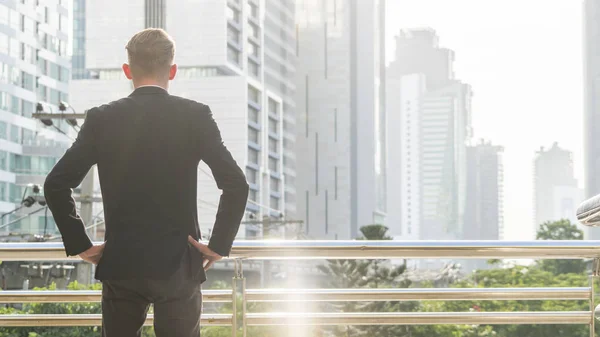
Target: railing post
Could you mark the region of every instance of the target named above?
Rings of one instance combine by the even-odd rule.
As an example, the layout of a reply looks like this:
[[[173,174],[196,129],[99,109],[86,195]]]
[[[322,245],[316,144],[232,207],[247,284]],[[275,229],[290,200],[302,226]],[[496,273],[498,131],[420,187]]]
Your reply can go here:
[[[236,337],[237,335],[237,325],[238,327],[237,320],[237,291],[238,285],[237,287],[238,273],[238,259],[233,260],[234,268],[234,274],[232,278],[232,337]]]
[[[246,281],[243,274],[243,259],[234,259],[234,276],[232,282],[232,336],[236,337],[238,332],[238,327],[241,326],[242,328],[242,333],[243,337],[247,336],[246,335]],[[237,314],[238,295],[241,299],[242,312],[239,318]]]
[[[595,337],[595,311],[596,307],[594,301],[595,303],[595,283],[600,275],[600,258],[594,258],[593,263],[593,267],[592,274],[590,278],[590,308],[591,314],[590,333],[590,337]]]

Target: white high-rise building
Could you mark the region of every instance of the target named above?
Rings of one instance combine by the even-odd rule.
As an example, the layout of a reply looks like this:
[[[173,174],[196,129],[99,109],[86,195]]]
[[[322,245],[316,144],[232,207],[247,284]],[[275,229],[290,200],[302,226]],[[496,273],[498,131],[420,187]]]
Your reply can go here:
[[[574,176],[572,153],[570,151],[560,148],[557,143],[554,143],[551,148],[547,149],[542,148],[536,152],[534,163],[534,187],[535,219],[533,230],[534,239],[539,226],[545,222],[566,219],[570,220],[572,224],[577,224],[587,237],[588,227],[580,225],[576,218],[576,209],[583,200],[584,193]]]
[[[222,132],[224,141],[240,166],[244,168],[251,187],[247,209],[259,217],[264,215],[277,216],[296,210],[286,202],[286,196],[293,198],[293,189],[286,188],[286,176],[292,181],[295,174],[292,165],[284,165],[284,146],[293,148],[294,124],[293,84],[289,80],[294,73],[293,40],[293,28],[294,6],[287,1],[229,0],[183,1],[143,0],[87,2],[85,14],[85,65],[92,79],[78,80],[73,87],[73,106],[79,111],[128,95],[133,88],[121,73],[121,65],[127,61],[124,46],[135,33],[147,27],[164,28],[176,41],[175,63],[180,67],[176,78],[171,84],[170,93],[199,101],[209,105]],[[202,232],[206,233],[212,227],[220,193],[208,168],[202,163],[199,170],[198,193],[199,220]],[[243,226],[239,236],[258,236],[261,228],[256,226]],[[190,13],[196,13],[200,19],[191,19]]]
[[[385,0],[348,1],[298,0],[296,8],[297,14],[297,53],[298,61],[296,81],[297,127],[297,192],[298,216],[305,221],[308,234],[314,238],[345,239],[360,236],[359,227],[374,223],[385,224],[387,208],[385,187],[387,168],[386,158],[384,34],[385,30]]]
[[[30,184],[43,184],[46,175],[69,146],[72,141],[68,137],[32,118],[38,103],[42,103],[43,113],[58,112],[58,106],[61,101],[69,102],[70,62],[70,53],[66,50],[69,42],[71,13],[68,1],[59,0],[21,1],[3,1],[0,5],[0,213],[4,215],[2,219],[0,233],[54,234],[58,233],[50,214],[47,218],[44,212],[38,212],[31,216],[23,216],[39,209],[38,204],[7,216],[7,214],[19,206],[24,196],[33,194]],[[72,128],[65,121],[53,120],[54,126],[67,134],[72,133]],[[19,222],[14,219],[24,217]]]
[[[387,89],[386,95],[387,109],[389,113],[388,122],[391,129],[388,133],[389,149],[389,160],[390,174],[388,178],[388,199],[389,203],[388,221],[391,235],[401,240],[420,240],[421,222],[421,143],[420,139],[421,127],[421,106],[426,90],[425,76],[421,74],[405,75],[399,79],[388,78],[386,83]]]
[[[388,180],[388,203],[391,234],[394,238],[406,240],[421,239],[429,240],[460,239],[462,234],[466,207],[467,169],[467,145],[471,135],[470,123],[471,111],[471,87],[454,79],[452,68],[453,52],[438,46],[438,38],[434,31],[429,29],[402,31],[397,38],[396,58],[388,67],[386,102],[387,106],[389,143],[388,152],[390,172]]]

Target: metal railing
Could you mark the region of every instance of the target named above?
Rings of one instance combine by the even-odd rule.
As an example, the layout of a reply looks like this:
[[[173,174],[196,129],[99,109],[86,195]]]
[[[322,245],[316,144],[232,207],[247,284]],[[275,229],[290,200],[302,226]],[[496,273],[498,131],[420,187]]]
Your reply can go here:
[[[237,334],[240,326],[244,337],[248,326],[316,325],[370,325],[495,324],[587,324],[590,329],[590,336],[594,336],[595,317],[594,296],[594,280],[598,275],[600,264],[600,241],[352,241],[240,241],[235,243],[230,257],[235,264],[232,290],[203,290],[203,301],[209,303],[232,303],[233,314],[203,314],[201,320],[203,325],[231,326],[233,335]],[[405,258],[516,258],[539,259],[594,259],[594,269],[589,287],[499,288],[457,288],[419,289],[415,288],[383,289],[247,289],[242,267],[244,260],[277,259],[401,259]],[[415,301],[420,300],[458,301],[469,300],[542,300],[589,301],[589,311],[482,312],[331,312],[299,313],[247,312],[246,304],[254,302],[274,302]],[[0,291],[0,303],[99,302],[102,294],[98,291]],[[61,243],[0,243],[0,261],[20,261],[67,260]],[[101,315],[59,315],[0,315],[0,326],[101,326]],[[237,301],[241,301],[242,312],[237,314]],[[152,324],[153,318],[150,314],[146,324]]]

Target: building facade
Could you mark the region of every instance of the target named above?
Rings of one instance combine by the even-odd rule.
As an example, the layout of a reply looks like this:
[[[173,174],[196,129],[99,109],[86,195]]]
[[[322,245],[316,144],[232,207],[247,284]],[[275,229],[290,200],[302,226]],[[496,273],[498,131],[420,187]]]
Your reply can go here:
[[[390,130],[388,134],[389,148],[389,160],[390,174],[388,178],[388,199],[389,203],[388,222],[391,235],[396,238],[404,240],[418,240],[421,236],[421,201],[422,197],[421,178],[422,174],[421,165],[421,107],[426,91],[426,77],[422,74],[414,74],[403,76],[399,78],[393,78],[388,71],[386,102],[386,108],[389,113],[388,120]]]
[[[4,2],[0,4],[0,211],[3,215],[0,223],[2,236],[10,233],[47,234],[58,234],[53,220],[42,211],[39,204],[8,214],[20,206],[24,196],[34,194],[31,184],[43,184],[46,175],[71,143],[71,139],[55,130],[68,134],[73,130],[63,121],[53,120],[54,127],[46,127],[39,121],[32,118],[34,112],[58,112],[58,106],[61,101],[69,102],[70,62],[67,47],[69,42],[71,13],[67,1],[58,0],[24,1]]]
[[[296,141],[297,165],[297,194],[298,216],[305,221],[307,233],[313,238],[342,239],[354,238],[360,235],[359,227],[373,223],[384,223],[387,209],[385,185],[387,171],[386,138],[384,37],[385,31],[385,1],[338,1],[298,0],[296,8],[297,14],[297,64],[296,87],[297,135]]]
[[[72,55],[72,79],[84,79],[89,77],[89,71],[86,70],[85,62],[86,28],[85,30],[86,22],[85,18],[86,8],[86,0],[73,0],[73,39],[72,46],[73,50]]]
[[[286,219],[297,219],[296,170],[295,140],[296,136],[296,107],[294,99],[295,89],[294,76],[295,78],[296,56],[295,50],[296,46],[295,0],[265,0],[264,31],[264,82],[267,89],[273,92],[281,98],[283,118],[282,123],[282,135],[283,151],[281,155],[283,167],[283,178],[285,182],[283,190],[285,202],[283,209]]]
[[[534,162],[534,203],[535,207],[534,226],[534,234],[544,222],[566,219],[579,226],[583,230],[586,237],[589,235],[588,228],[579,225],[576,216],[576,210],[578,206],[583,200],[583,192],[579,187],[574,175],[572,154],[570,151],[560,148],[557,143],[554,143],[551,148],[547,149],[542,148],[536,152]]]
[[[403,30],[396,40],[397,46],[396,59],[389,64],[387,75],[387,111],[389,116],[389,166],[394,168],[388,180],[390,231],[393,237],[404,240],[423,239],[427,240],[460,239],[463,231],[466,210],[467,166],[467,145],[471,136],[471,87],[455,79],[452,68],[453,52],[439,47],[437,34],[432,29]]]
[[[482,140],[481,142],[467,148],[467,187],[466,202],[468,206],[466,212],[463,239],[468,240],[502,240],[504,232],[503,201],[504,174],[502,153],[503,155],[503,148]]]
[[[209,105],[221,130],[224,141],[240,166],[245,168],[247,178],[251,187],[247,209],[256,219],[265,216],[280,217],[295,208],[286,206],[286,173],[293,182],[293,169],[284,172],[283,148],[287,138],[286,146],[294,146],[290,129],[284,130],[284,119],[290,120],[293,113],[293,85],[287,80],[294,74],[293,57],[283,57],[277,47],[290,49],[291,42],[287,40],[292,32],[290,21],[279,17],[280,11],[292,18],[294,14],[287,2],[272,3],[255,0],[219,0],[188,2],[176,2],[135,0],[125,3],[118,1],[87,2],[85,13],[85,67],[91,78],[77,81],[73,88],[74,106],[79,111],[128,95],[132,89],[131,83],[125,79],[120,68],[127,59],[124,47],[129,39],[137,32],[147,27],[164,28],[176,41],[176,61],[179,69],[176,79],[171,83],[169,91],[173,94],[196,100]],[[202,163],[199,168],[198,197],[199,221],[203,234],[208,234],[212,227],[220,195],[209,169]],[[255,237],[261,234],[261,226],[243,225],[239,235],[243,237]],[[192,13],[202,13],[203,20],[180,20]],[[277,58],[279,65],[271,63],[265,67],[266,57]],[[93,97],[83,93],[94,92]],[[289,190],[287,195],[293,195],[293,189]],[[266,13],[279,11],[277,15]]]
[[[585,176],[584,181],[585,186],[584,191],[585,198],[590,198],[596,195],[600,194],[600,139],[598,135],[598,130],[600,126],[600,20],[600,1],[596,0],[585,0],[584,3],[584,69],[583,73],[584,77],[584,123],[583,127],[584,141],[584,172]],[[589,228],[589,239],[600,240],[600,229],[596,228]]]

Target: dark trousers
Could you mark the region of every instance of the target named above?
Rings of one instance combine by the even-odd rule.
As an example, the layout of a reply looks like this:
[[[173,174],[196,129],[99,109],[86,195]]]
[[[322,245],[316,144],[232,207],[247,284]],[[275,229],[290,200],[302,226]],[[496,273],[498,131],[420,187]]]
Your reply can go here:
[[[141,330],[146,318],[150,304],[154,304],[154,328],[157,337],[200,337],[200,318],[202,306],[201,284],[203,280],[192,277],[190,263],[198,263],[190,258],[190,254],[186,253],[177,272],[166,280],[149,279],[103,280],[102,301],[102,329],[103,337],[141,337]]]

